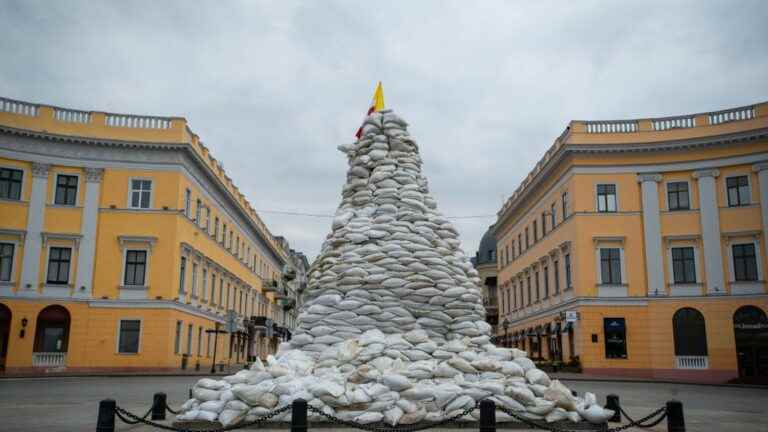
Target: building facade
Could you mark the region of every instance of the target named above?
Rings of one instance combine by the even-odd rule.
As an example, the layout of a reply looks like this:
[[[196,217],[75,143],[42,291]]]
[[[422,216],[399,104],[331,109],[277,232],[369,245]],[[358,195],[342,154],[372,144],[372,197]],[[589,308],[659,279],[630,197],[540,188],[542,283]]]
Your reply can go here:
[[[211,367],[213,362],[235,364],[275,351],[280,333],[277,328],[290,325],[271,287],[281,279],[289,253],[271,233],[204,144],[188,127],[185,119],[91,112],[0,99],[0,368],[7,373],[34,373],[47,371],[168,370]],[[255,325],[270,319],[271,329]]]
[[[486,321],[491,325],[493,334],[496,334],[496,328],[498,324],[498,305],[497,282],[498,265],[497,262],[497,251],[494,226],[491,226],[482,237],[479,247],[474,258],[470,258],[472,263],[478,272],[478,276],[482,282],[482,292],[483,302],[486,312]]]
[[[768,103],[723,111],[667,118],[612,121],[573,121],[499,211],[496,227],[500,311],[498,335],[506,344],[526,348],[533,358],[567,362],[577,359],[585,372],[718,382],[736,379],[764,379],[768,374],[768,292],[766,288],[766,244],[768,240]]]

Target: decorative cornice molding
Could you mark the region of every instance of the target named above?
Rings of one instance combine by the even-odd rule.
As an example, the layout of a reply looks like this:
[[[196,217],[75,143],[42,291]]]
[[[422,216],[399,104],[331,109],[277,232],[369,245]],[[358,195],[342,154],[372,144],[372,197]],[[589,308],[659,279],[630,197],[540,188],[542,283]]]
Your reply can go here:
[[[26,236],[26,230],[3,229],[0,229],[0,236],[15,237],[17,237],[20,241],[24,241],[24,240]]]
[[[637,175],[637,181],[642,183],[643,182],[655,182],[657,183],[662,181],[662,175],[657,173],[651,173],[653,174],[648,173],[650,174],[641,174]]]
[[[619,243],[623,244],[625,241],[626,237],[624,236],[594,236],[592,241],[596,244],[603,243]]]
[[[764,161],[766,162],[761,162],[757,163],[752,166],[752,170],[755,172],[759,172],[764,170],[768,170],[768,161]]]
[[[41,163],[37,162],[33,162],[32,165],[32,169],[31,169],[33,177],[44,178],[48,177],[51,164]]]
[[[86,167],[85,170],[86,177],[85,175],[86,182],[95,183],[100,183],[103,178],[104,168],[98,168]]]
[[[159,238],[152,236],[122,236],[118,236],[118,242],[121,248],[127,247],[129,243],[136,243],[149,245],[150,251],[154,246]]]
[[[76,249],[78,249],[80,241],[83,237],[81,234],[71,233],[62,233],[42,232],[41,234],[43,247],[45,246],[52,240],[60,240],[73,241]]]

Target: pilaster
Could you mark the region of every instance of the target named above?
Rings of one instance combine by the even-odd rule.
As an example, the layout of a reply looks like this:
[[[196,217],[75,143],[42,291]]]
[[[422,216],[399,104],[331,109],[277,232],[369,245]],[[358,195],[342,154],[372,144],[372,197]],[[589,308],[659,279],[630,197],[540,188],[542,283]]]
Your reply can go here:
[[[104,170],[99,168],[85,168],[85,199],[83,207],[83,214],[81,230],[82,236],[79,252],[77,278],[74,291],[74,296],[82,298],[91,298],[93,294],[93,289],[92,285],[95,262],[96,240],[96,231],[98,224],[98,211],[100,192],[100,187]]]
[[[663,257],[661,241],[661,223],[660,219],[658,185],[662,178],[661,174],[640,174],[637,178],[641,185],[644,238],[646,270],[647,292],[649,296],[666,295],[664,276]]]
[[[759,198],[760,202],[762,218],[762,228],[765,248],[768,249],[768,161],[753,164],[753,171],[758,172],[758,179],[760,194]]]
[[[35,296],[39,294],[38,290],[40,270],[40,260],[42,249],[42,230],[44,225],[45,203],[47,193],[50,164],[33,162],[32,167],[32,184],[28,209],[26,234],[24,242],[21,282],[16,294],[22,296]]]
[[[717,202],[716,179],[719,175],[719,169],[708,169],[693,172],[693,177],[697,180],[699,193],[700,213],[702,232],[704,263],[706,278],[707,294],[725,294],[720,226],[719,221],[719,210]]]

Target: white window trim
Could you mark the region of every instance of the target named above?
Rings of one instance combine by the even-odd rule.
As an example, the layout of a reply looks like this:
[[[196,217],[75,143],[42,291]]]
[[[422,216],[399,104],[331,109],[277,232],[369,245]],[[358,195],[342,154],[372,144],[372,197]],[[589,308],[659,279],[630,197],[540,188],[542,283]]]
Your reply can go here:
[[[68,246],[54,245],[46,244],[45,267],[45,271],[44,278],[42,282],[44,287],[67,287],[72,288],[73,286],[72,279],[75,272],[76,262],[77,264],[75,253],[77,249],[74,245]],[[50,250],[52,247],[61,248],[71,248],[70,257],[70,265],[67,284],[48,284],[48,274],[50,266]]]
[[[669,179],[664,182],[664,196],[665,208],[667,212],[689,211],[695,209],[693,205],[691,184],[690,180],[686,179]],[[688,193],[689,209],[683,209],[671,210],[669,206],[669,191],[668,187],[670,183],[687,183]]]
[[[201,271],[202,285],[201,290],[201,294],[200,298],[202,302],[207,302],[208,298],[208,276],[210,275],[210,271],[208,266],[204,264]]]
[[[191,261],[191,267],[190,272],[191,270],[190,291],[190,299],[194,301],[194,300],[198,299],[197,290],[198,276],[197,274],[200,267],[200,262],[197,258],[193,257]]]
[[[182,295],[184,298],[188,294],[187,285],[188,282],[186,273],[187,273],[190,266],[190,262],[189,251],[183,250],[180,257],[179,267],[180,273],[180,279],[179,283],[180,285],[177,290],[177,294],[179,295],[179,300],[182,300]],[[181,278],[182,280],[181,271],[181,266],[182,258],[184,259],[185,263],[184,269],[183,284],[181,284]]]
[[[73,173],[58,171],[53,172],[53,177],[51,195],[49,205],[59,207],[70,208],[74,208],[80,206],[81,202],[80,203],[81,182],[82,178],[80,173]],[[56,193],[58,178],[60,175],[77,177],[77,183],[75,197],[75,204],[56,204],[55,200],[56,198]]]
[[[189,219],[193,219],[191,214],[192,210],[191,205],[192,207],[192,192],[190,188],[186,188],[185,190],[184,199],[184,212],[185,216]]]
[[[124,355],[133,356],[141,354],[141,349],[142,335],[144,327],[142,318],[121,318],[117,320],[115,353],[119,355]],[[123,321],[139,321],[139,334],[137,352],[135,353],[128,353],[120,352],[120,333],[121,325]]]
[[[145,210],[149,210],[154,208],[154,200],[155,184],[154,180],[150,177],[128,177],[128,190],[126,206],[129,209]],[[131,205],[133,192],[132,185],[132,180],[141,180],[150,182],[149,201],[149,208],[144,208],[139,206],[135,207]]]
[[[728,238],[727,242],[728,264],[729,273],[728,278],[733,290],[733,286],[745,286],[759,284],[761,287],[764,282],[764,278],[762,266],[762,258],[760,254],[760,242],[758,238],[754,238],[747,240],[742,238],[734,237],[732,238]],[[753,244],[755,249],[755,253],[757,274],[757,281],[736,281],[734,267],[732,245]]]
[[[151,252],[152,250],[151,246],[137,247],[132,247],[124,246],[122,253],[122,267],[119,285],[121,289],[149,289],[148,281],[150,273]],[[144,279],[144,285],[125,285],[125,274],[127,267],[127,251],[146,251],[146,259]]]
[[[609,245],[597,246],[595,251],[596,263],[596,275],[598,290],[598,296],[602,297],[606,295],[600,295],[601,289],[606,289],[614,291],[621,290],[614,295],[610,296],[619,296],[623,297],[627,295],[628,290],[626,262],[625,261],[624,245],[623,243],[619,245]],[[601,255],[601,249],[619,249],[620,257],[620,261],[621,279],[620,284],[607,284],[602,282]]]
[[[724,200],[724,207],[729,208],[734,208],[745,207],[750,205],[755,204],[752,194],[753,191],[752,184],[751,172],[747,171],[747,172],[736,173],[732,173],[728,175],[723,177]],[[747,183],[749,203],[744,205],[736,206],[730,206],[728,195],[728,191],[727,180],[730,178],[739,177],[743,177],[745,176],[748,181]]]
[[[11,267],[10,278],[8,281],[4,281],[0,280],[0,286],[13,286],[16,284],[17,276],[17,267],[21,266],[16,265],[17,261],[20,257],[19,252],[20,249],[23,244],[23,236],[22,234],[19,240],[15,239],[10,240],[0,239],[0,243],[13,244],[14,246],[13,255],[11,263]],[[0,235],[8,233],[1,233],[0,231]]]
[[[700,257],[699,247],[697,245],[685,244],[675,244],[667,246],[667,262],[669,270],[668,280],[669,286],[676,286],[699,285],[702,283]],[[672,252],[672,248],[685,248],[689,247],[693,248],[694,256],[695,276],[696,280],[692,283],[675,283],[674,276],[674,268]]]
[[[611,183],[599,182],[594,184],[594,195],[595,213],[618,213],[620,208],[619,199],[619,188],[617,183]],[[597,188],[601,185],[613,185],[615,189],[615,193],[616,209],[613,211],[599,211],[599,200]]]
[[[22,171],[22,176],[20,194],[18,200],[7,198],[0,198],[0,201],[7,202],[27,202],[24,200],[26,189],[26,178],[30,175],[30,171],[28,168],[24,167],[10,165],[0,164],[0,168]]]

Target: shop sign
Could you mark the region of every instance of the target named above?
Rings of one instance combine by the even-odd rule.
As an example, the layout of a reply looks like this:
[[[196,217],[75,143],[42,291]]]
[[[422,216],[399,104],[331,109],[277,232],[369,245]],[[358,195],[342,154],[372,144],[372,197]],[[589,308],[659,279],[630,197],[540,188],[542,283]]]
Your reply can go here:
[[[570,323],[578,321],[578,312],[576,311],[566,311],[565,314],[565,322]]]

